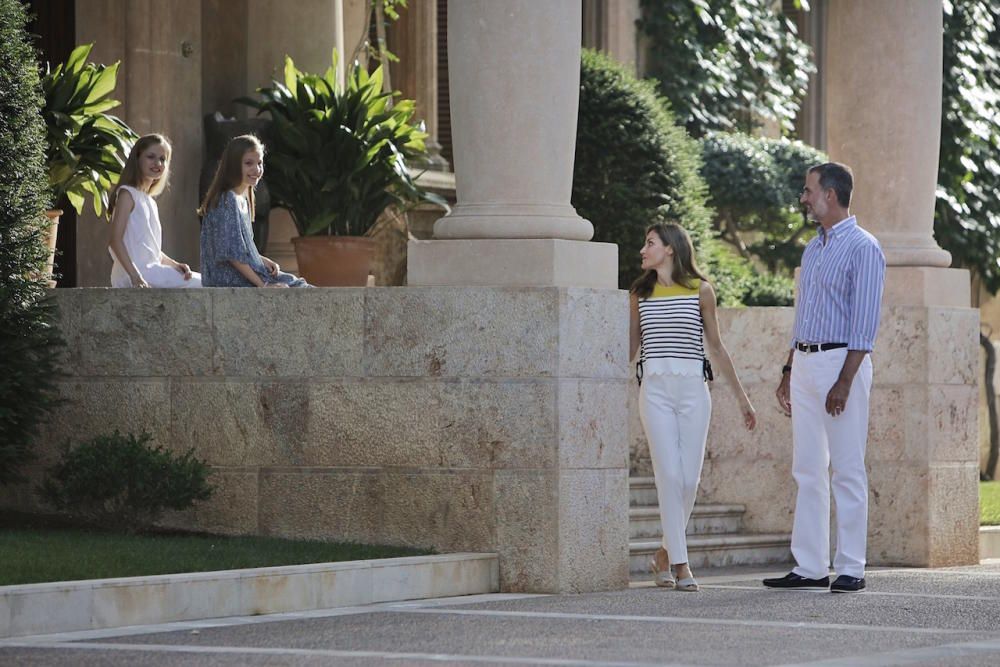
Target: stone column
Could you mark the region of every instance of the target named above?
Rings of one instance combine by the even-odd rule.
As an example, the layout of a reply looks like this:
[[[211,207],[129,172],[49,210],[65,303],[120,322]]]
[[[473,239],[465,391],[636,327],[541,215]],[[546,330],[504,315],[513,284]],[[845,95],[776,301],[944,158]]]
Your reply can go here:
[[[640,0],[583,0],[583,23],[584,27],[583,46],[603,51],[630,69],[634,74],[637,70],[639,37],[636,22],[641,16]]]
[[[576,592],[624,588],[628,578],[627,329],[627,294],[617,289],[617,247],[591,242],[592,225],[577,214],[570,202],[578,109],[581,8],[579,0],[450,0],[448,7],[449,79],[458,204],[451,214],[435,222],[434,239],[408,243],[408,287],[395,294],[386,315],[404,313],[403,320],[382,318],[394,339],[369,338],[367,346],[375,350],[412,349],[422,369],[401,367],[393,374],[461,378],[461,396],[534,393],[531,403],[548,414],[542,422],[518,430],[508,445],[467,420],[478,413],[497,425],[533,419],[528,411],[491,400],[488,406],[463,399],[440,404],[439,437],[450,442],[472,436],[470,451],[488,458],[492,474],[493,550],[499,554],[501,591]],[[510,467],[501,461],[517,450]]]
[[[938,247],[932,235],[941,115],[942,51],[942,8],[940,0],[833,0],[828,3],[826,78],[828,152],[832,159],[851,165],[855,174],[855,196],[852,207],[862,225],[875,234],[883,245],[888,264],[882,323],[873,358],[877,367],[871,401],[871,431],[868,454],[871,492],[869,556],[870,562],[930,566],[978,562],[978,500],[977,409],[978,311],[970,307],[969,272],[950,268],[950,254]]]
[[[435,223],[434,241],[410,242],[408,284],[547,285],[614,288],[617,283],[615,245],[584,243],[594,235],[591,223],[581,218],[570,204],[579,94],[581,7],[578,0],[464,0],[448,2],[449,78],[457,201],[452,213]]]
[[[201,10],[192,11],[184,0],[148,1],[102,0],[87,4],[87,11],[77,11],[76,34],[78,43],[95,42],[90,59],[96,63],[110,63],[121,60],[115,97],[124,104],[110,112],[121,117],[140,135],[155,132],[165,134],[173,144],[170,186],[158,199],[159,216],[163,222],[163,250],[172,257],[196,267],[199,261],[199,221],[195,214],[202,149],[200,96],[202,77],[201,44]],[[109,285],[111,261],[107,248],[108,228],[106,221],[95,219],[89,200],[77,224],[78,287]]]
[[[345,60],[351,54],[345,54],[345,15],[344,11],[343,0],[332,0],[333,12],[333,48],[338,52],[337,71],[337,80],[340,86],[343,86],[345,82]]]
[[[889,302],[919,305],[969,305],[968,274],[963,271],[926,271],[926,267],[950,267],[951,255],[939,247],[932,236],[941,118],[942,58],[942,9],[940,0],[881,0],[875,3],[858,0],[836,0],[828,4],[825,69],[827,104],[827,141],[830,158],[850,165],[856,175],[853,209],[863,226],[880,238],[889,267],[921,267],[913,270],[891,270],[887,293]]]

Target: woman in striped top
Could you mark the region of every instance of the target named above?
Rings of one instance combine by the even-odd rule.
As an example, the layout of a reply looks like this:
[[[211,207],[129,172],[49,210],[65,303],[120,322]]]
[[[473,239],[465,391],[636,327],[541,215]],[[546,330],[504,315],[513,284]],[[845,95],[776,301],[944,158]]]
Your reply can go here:
[[[706,361],[704,340],[739,402],[747,430],[756,426],[756,414],[741,384],[729,354],[720,337],[714,290],[697,266],[690,238],[685,230],[676,224],[654,224],[648,229],[640,255],[644,272],[630,288],[630,359],[640,350],[640,415],[648,441],[657,489],[663,537],[662,545],[650,565],[658,586],[696,592],[699,588],[689,568],[685,532],[694,504],[701,473],[711,411],[711,397],[707,385],[710,369]]]

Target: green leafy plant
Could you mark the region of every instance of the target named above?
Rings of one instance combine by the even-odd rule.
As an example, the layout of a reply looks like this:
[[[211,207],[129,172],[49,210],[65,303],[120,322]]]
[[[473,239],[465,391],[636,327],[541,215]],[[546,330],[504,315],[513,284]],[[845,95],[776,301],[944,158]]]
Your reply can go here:
[[[32,444],[38,428],[57,401],[57,366],[62,339],[56,326],[56,307],[46,296],[48,250],[44,238],[47,222],[43,214],[47,205],[44,153],[44,126],[40,116],[41,98],[35,54],[25,28],[27,20],[23,3],[18,0],[0,0],[0,485],[23,480],[23,466],[33,459]]]
[[[267,156],[267,179],[273,205],[288,208],[300,235],[364,235],[387,207],[394,205],[404,209],[423,200],[446,206],[445,200],[418,187],[407,169],[406,160],[426,155],[423,127],[410,123],[416,104],[411,100],[393,101],[393,93],[382,93],[382,67],[370,74],[356,62],[348,74],[345,88],[341,91],[336,80],[336,51],[331,66],[323,76],[300,72],[286,55],[283,82],[273,81],[271,86],[258,89],[260,99],[242,98],[236,101],[270,114],[272,137]]]
[[[91,196],[95,214],[99,216],[107,209],[110,190],[118,177],[133,143],[139,137],[122,120],[105,112],[121,104],[110,97],[116,86],[119,63],[108,66],[86,62],[94,44],[85,44],[74,49],[66,62],[46,71],[42,79],[44,102],[42,113],[46,127],[47,156],[50,205],[54,205],[65,196],[78,214],[82,212],[86,196]]]
[[[57,510],[100,526],[132,532],[152,525],[166,509],[182,510],[211,497],[214,490],[208,482],[209,466],[194,456],[193,449],[177,456],[159,446],[152,447],[150,434],[122,435],[117,431],[112,435],[98,436],[73,448],[66,444],[59,462],[47,470],[47,476],[39,490],[41,497]]]
[[[713,223],[718,235],[746,258],[761,262],[772,272],[790,273],[799,263],[804,244],[815,235],[815,226],[807,221],[798,204],[807,169],[829,160],[824,153],[798,141],[762,138],[739,133],[710,133],[701,141],[703,160],[701,172],[709,186],[709,203],[715,210]]]
[[[1000,287],[1000,159],[1000,19],[995,0],[947,0],[944,4],[942,119],[937,198],[934,227],[936,239],[943,248],[951,252],[956,263],[973,271],[991,293],[996,294]]]
[[[649,40],[648,73],[659,81],[661,93],[669,99],[678,117],[696,137],[711,129],[750,131],[764,120],[776,121],[785,132],[792,132],[796,115],[806,92],[809,74],[815,71],[809,46],[798,39],[795,25],[781,14],[773,0],[640,0],[643,13],[639,28]],[[808,10],[807,0],[795,0],[798,7]]]

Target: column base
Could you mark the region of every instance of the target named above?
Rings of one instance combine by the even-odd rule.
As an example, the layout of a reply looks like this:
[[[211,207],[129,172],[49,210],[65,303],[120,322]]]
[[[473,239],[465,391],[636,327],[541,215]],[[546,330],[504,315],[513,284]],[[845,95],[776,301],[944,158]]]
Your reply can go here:
[[[592,223],[579,216],[574,208],[568,204],[466,203],[459,202],[448,215],[437,221],[434,228],[435,238],[443,240],[472,239],[557,239],[587,241],[592,238],[594,232]]]
[[[414,286],[547,286],[616,289],[618,285],[618,247],[614,244],[556,239],[458,239],[452,240],[410,241],[408,245],[408,267],[407,284]]]
[[[883,300],[884,306],[914,306],[971,307],[971,284],[968,270],[935,267],[895,266],[887,266]]]

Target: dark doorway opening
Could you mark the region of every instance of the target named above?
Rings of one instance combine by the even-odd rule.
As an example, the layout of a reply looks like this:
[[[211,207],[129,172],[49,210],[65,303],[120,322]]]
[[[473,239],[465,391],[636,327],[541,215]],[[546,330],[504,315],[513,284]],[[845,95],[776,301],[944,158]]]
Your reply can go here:
[[[35,45],[39,54],[39,62],[44,71],[45,62],[56,64],[66,60],[75,46],[75,0],[29,0],[28,5],[30,17],[28,29],[33,36]],[[59,223],[57,239],[57,249],[54,272],[57,276],[57,287],[75,287],[77,283],[76,232],[77,214],[65,199],[54,206],[64,211]]]

